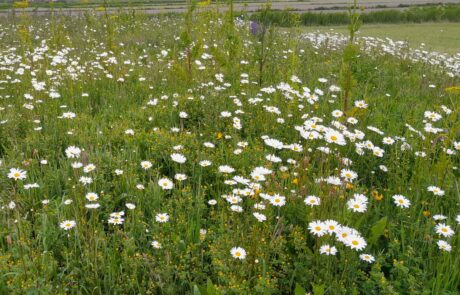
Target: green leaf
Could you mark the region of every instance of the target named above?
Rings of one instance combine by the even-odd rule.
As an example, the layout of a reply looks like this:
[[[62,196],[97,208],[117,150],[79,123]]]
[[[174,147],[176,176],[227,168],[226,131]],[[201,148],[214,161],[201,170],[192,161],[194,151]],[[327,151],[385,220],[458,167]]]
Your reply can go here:
[[[200,291],[198,286],[195,284],[193,288],[193,295],[202,295]]]
[[[325,286],[324,284],[318,285],[312,284],[313,288],[313,294],[316,295],[322,295],[324,294]]]
[[[386,216],[382,218],[373,225],[371,229],[371,234],[369,240],[369,241],[371,244],[375,244],[380,236],[382,236],[387,225],[388,218]]]
[[[207,282],[207,286],[206,289],[207,295],[219,295],[220,293],[217,289],[213,284],[211,280],[211,279],[208,278]]]
[[[296,284],[294,292],[295,295],[305,295],[307,293],[305,289],[301,286],[298,284]]]

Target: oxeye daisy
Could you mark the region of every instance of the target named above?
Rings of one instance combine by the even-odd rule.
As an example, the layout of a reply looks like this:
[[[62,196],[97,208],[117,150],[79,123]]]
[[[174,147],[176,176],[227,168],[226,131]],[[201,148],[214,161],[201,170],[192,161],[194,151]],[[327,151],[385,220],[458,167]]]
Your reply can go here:
[[[336,232],[337,240],[343,243],[345,243],[348,237],[352,234],[352,230],[349,228],[345,226],[339,226],[338,230]]]
[[[367,209],[367,204],[359,200],[355,199],[350,199],[347,203],[348,209],[352,210],[354,212],[364,213]]]
[[[91,184],[93,181],[94,180],[90,177],[81,176],[79,179],[79,182],[85,185]]]
[[[251,173],[251,176],[253,180],[257,182],[261,182],[266,180],[266,178],[263,174],[259,174]]]
[[[369,254],[362,254],[358,257],[360,257],[360,259],[366,262],[371,263],[375,261],[375,260],[374,256],[373,256]]]
[[[340,178],[334,176],[330,176],[326,178],[326,182],[329,184],[339,186],[342,184],[342,180],[341,182]]]
[[[303,151],[303,147],[299,144],[294,143],[294,144],[289,145],[289,149],[296,152],[301,152]]]
[[[91,202],[98,200],[98,198],[99,198],[97,194],[93,192],[90,192],[86,194],[86,199]]]
[[[338,222],[334,220],[326,220],[324,223],[324,224],[326,227],[326,229],[329,234],[336,233],[337,233],[340,228],[340,226]]]
[[[453,235],[455,233],[450,226],[443,223],[440,223],[436,225],[435,228],[436,233],[445,237],[449,237]]]
[[[15,168],[11,168],[9,173],[8,174],[8,178],[16,180],[21,180],[26,179],[26,176],[27,172],[23,170]]]
[[[271,154],[268,155],[267,154],[265,158],[269,161],[274,163],[278,163],[282,162],[282,159],[279,157],[275,155]]]
[[[87,173],[94,171],[96,168],[97,167],[93,164],[89,164],[87,165],[83,168],[83,170],[86,174]]]
[[[203,143],[204,146],[208,148],[215,148],[215,144],[214,144],[210,142],[207,142]]]
[[[446,220],[447,218],[446,216],[439,214],[437,214],[433,216],[433,220],[437,221],[442,220]]]
[[[265,219],[267,219],[265,215],[257,212],[254,212],[253,215],[259,222],[263,222],[267,220]]]
[[[222,165],[218,167],[219,172],[221,173],[225,173],[227,174],[232,173],[236,170],[235,169],[227,165]]]
[[[75,169],[79,169],[79,168],[83,167],[83,163],[79,162],[73,162],[71,165],[71,167]]]
[[[347,239],[345,244],[352,249],[359,251],[365,248],[367,245],[366,241],[361,237],[356,235],[350,235]]]
[[[85,208],[90,209],[96,209],[100,207],[100,204],[98,203],[89,203],[91,204],[87,204],[86,203]]]
[[[355,101],[354,105],[358,108],[360,108],[364,109],[368,107],[368,106],[365,102],[364,100],[357,100],[359,101]]]
[[[320,198],[312,195],[311,196],[307,196],[304,201],[305,204],[312,207],[315,206],[317,206],[321,204],[321,202]]]
[[[332,112],[332,116],[336,118],[338,118],[342,116],[343,114],[343,112],[339,110],[335,110]]]
[[[378,157],[383,157],[384,153],[384,150],[378,147],[374,147],[372,150],[373,154],[374,155]]]
[[[243,212],[243,208],[241,206],[237,205],[232,205],[230,208],[230,210],[236,212],[240,213]]]
[[[199,162],[199,165],[203,167],[207,167],[211,165],[212,163],[211,161],[207,160],[203,160]]]
[[[353,180],[357,178],[357,173],[351,170],[347,169],[342,169],[341,172],[340,176],[346,180],[346,181],[353,182]]]
[[[375,146],[374,145],[370,140],[368,140],[364,142],[363,141],[362,146],[365,148],[370,150],[374,149]]]
[[[65,151],[67,158],[77,158],[79,157],[81,153],[81,149],[77,147],[73,146],[69,146]]]
[[[162,246],[160,242],[159,244],[159,242],[155,240],[151,242],[152,247],[156,249],[160,249]]]
[[[227,196],[226,199],[230,204],[236,204],[242,201],[241,197],[240,197],[236,195],[229,195],[231,196]]]
[[[119,217],[111,217],[108,221],[109,224],[119,225],[123,224],[124,220],[123,218]]]
[[[170,190],[172,189],[174,185],[172,181],[170,179],[166,178],[160,178],[158,182],[159,186],[164,190]]]
[[[128,129],[123,132],[127,135],[134,135],[135,133],[133,129]]]
[[[125,212],[123,211],[119,211],[121,212],[114,212],[110,214],[110,217],[115,218],[120,218],[125,215]]]
[[[411,204],[409,200],[403,196],[401,195],[395,195],[392,197],[394,201],[395,205],[401,208],[409,208]]]
[[[141,167],[145,170],[147,170],[153,166],[151,162],[149,161],[142,161],[140,165],[141,165]]]
[[[437,244],[439,248],[439,249],[444,251],[449,252],[452,250],[452,246],[447,242],[443,240],[439,240],[438,242],[437,240]]]
[[[270,198],[270,203],[274,206],[280,207],[285,205],[286,203],[286,198],[283,196],[277,194]]]
[[[177,153],[172,153],[174,154],[170,154],[172,155],[170,156],[173,161],[181,164],[185,163],[187,159],[186,158],[184,155]]]
[[[384,137],[382,141],[383,144],[387,145],[391,145],[396,141],[393,138],[389,137]]]
[[[456,142],[453,143],[455,150],[456,150],[460,151],[460,141]]]
[[[327,232],[327,228],[325,224],[323,222],[319,221],[314,221],[309,223],[308,228],[310,232],[311,233],[316,236],[320,237],[326,234]]]
[[[156,215],[155,220],[160,223],[164,223],[168,222],[169,219],[169,215],[166,213],[160,213]]]
[[[324,135],[325,140],[329,143],[333,143],[341,146],[346,145],[346,142],[344,137],[341,133],[337,131],[332,129],[328,129]]]
[[[353,125],[358,123],[358,120],[357,119],[353,117],[349,117],[348,119],[347,117],[347,121],[348,123]]]
[[[276,139],[268,138],[264,140],[264,142],[265,144],[276,149],[283,149],[284,145],[283,142],[280,141]]]
[[[245,249],[244,249],[240,247],[233,247],[230,251],[231,255],[236,259],[243,260],[246,258],[246,253]]]
[[[434,186],[429,186],[427,189],[428,191],[433,193],[434,195],[439,196],[443,196],[445,193],[445,191],[438,187]]]
[[[76,222],[73,220],[65,220],[60,223],[60,227],[65,230],[69,230],[74,227],[76,226]]]
[[[177,173],[176,175],[175,173],[174,179],[178,180],[179,181],[183,181],[187,179],[188,178],[187,175],[179,173]]]
[[[320,254],[324,254],[329,256],[330,255],[336,255],[337,251],[336,247],[328,245],[324,245],[319,248]]]

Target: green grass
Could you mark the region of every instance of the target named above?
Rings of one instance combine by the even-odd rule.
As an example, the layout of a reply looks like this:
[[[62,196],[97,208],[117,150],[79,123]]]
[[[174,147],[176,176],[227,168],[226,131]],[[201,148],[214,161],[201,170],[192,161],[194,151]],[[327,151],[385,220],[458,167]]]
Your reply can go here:
[[[0,247],[0,294],[307,294],[456,294],[460,283],[459,192],[460,142],[459,93],[445,88],[460,84],[459,76],[449,77],[443,68],[372,52],[368,54],[351,45],[345,56],[342,48],[314,45],[301,40],[295,28],[285,33],[271,27],[251,30],[249,21],[235,26],[231,17],[211,10],[197,14],[151,17],[129,14],[99,15],[88,13],[81,18],[57,16],[49,19],[24,15],[0,19]],[[310,227],[313,221],[335,220],[346,231],[365,240],[367,245],[361,250],[352,249],[351,239],[341,242],[334,233],[317,236]],[[411,204],[403,209],[392,199],[396,195],[404,195]],[[339,253],[330,256],[320,253],[321,245],[335,246]],[[361,208],[368,207],[358,214],[350,203],[359,194]],[[435,227],[444,222],[454,232],[445,236]],[[319,206],[309,206],[304,201],[313,194],[321,200]],[[436,196],[427,188],[434,185],[445,191],[444,196]],[[371,264],[359,258],[364,252],[376,258]],[[437,247],[441,239],[453,248],[448,252]],[[22,179],[15,179],[14,168],[27,172]],[[246,255],[231,254],[234,247],[244,248]],[[168,222],[160,222],[161,212],[169,214]],[[165,177],[174,183],[172,188],[164,187]],[[306,131],[316,131],[317,139],[310,139]],[[71,146],[79,147],[79,153],[68,153]],[[90,192],[96,193],[99,199],[89,201]],[[187,159],[177,162],[177,152]],[[83,183],[84,177],[91,177],[92,183]],[[441,213],[447,220],[434,220]],[[147,160],[152,166],[140,166]]]
[[[393,9],[370,11],[365,11],[360,12],[360,19],[365,24],[380,24],[384,23],[395,24],[414,23],[437,22],[460,22],[460,6],[452,4],[446,5],[431,5],[416,7],[412,7],[402,10]],[[271,11],[267,12],[259,12],[252,15],[252,19],[279,26],[286,27],[290,27],[299,25],[310,26],[321,26],[346,25],[349,23],[348,12],[302,12],[298,13],[289,11]],[[264,19],[260,19],[262,14],[265,14]]]
[[[411,47],[418,48],[424,42],[426,50],[454,54],[460,52],[460,23],[423,23],[421,24],[384,24],[366,25],[361,28],[358,36],[369,36],[383,38],[387,37],[397,41],[408,41]],[[347,34],[347,26],[329,26],[327,27],[321,26],[302,27],[302,32],[313,32],[317,31],[322,32],[334,32],[343,34]]]

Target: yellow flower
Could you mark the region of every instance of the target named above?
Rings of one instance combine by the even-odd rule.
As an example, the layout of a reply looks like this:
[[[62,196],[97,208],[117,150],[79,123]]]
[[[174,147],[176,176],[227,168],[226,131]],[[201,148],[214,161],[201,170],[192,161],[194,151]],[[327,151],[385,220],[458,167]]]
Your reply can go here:
[[[378,193],[379,192],[375,190],[371,192],[372,195],[376,201],[381,201],[383,199],[383,195]]]
[[[222,139],[223,135],[221,132],[218,132],[216,136],[217,138],[218,139]]]

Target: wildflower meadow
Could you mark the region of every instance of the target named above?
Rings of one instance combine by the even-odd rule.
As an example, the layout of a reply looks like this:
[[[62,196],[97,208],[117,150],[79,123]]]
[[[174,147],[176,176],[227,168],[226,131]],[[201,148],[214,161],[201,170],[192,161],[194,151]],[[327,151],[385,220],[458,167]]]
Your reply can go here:
[[[71,16],[54,12],[47,16],[34,16],[19,11],[0,20],[0,294],[358,294],[458,294],[460,290],[460,177],[460,54],[449,55],[416,48],[395,40],[356,36],[361,24],[359,11],[348,12],[349,34],[303,33],[296,24],[281,30],[271,23],[263,10],[253,22],[249,14],[215,10],[199,2],[183,14],[145,15],[138,11],[117,12],[89,11]]]

